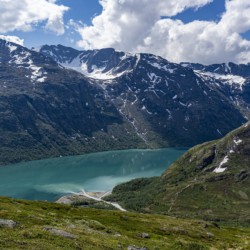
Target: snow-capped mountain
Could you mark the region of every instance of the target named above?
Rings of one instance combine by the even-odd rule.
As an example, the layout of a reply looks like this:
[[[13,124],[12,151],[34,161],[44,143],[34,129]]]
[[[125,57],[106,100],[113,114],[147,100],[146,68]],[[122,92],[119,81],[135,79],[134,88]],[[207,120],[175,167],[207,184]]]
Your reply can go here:
[[[245,122],[244,116],[248,109],[237,105],[221,86],[225,86],[221,80],[217,79],[219,85],[213,83],[213,79],[205,75],[205,71],[169,62],[163,58],[148,54],[133,54],[107,49],[88,51],[80,51],[60,45],[56,46],[44,46],[37,50],[30,50],[19,45],[0,40],[0,149],[0,156],[1,164],[23,160],[104,150],[145,147],[149,148],[175,146],[189,146],[220,137]],[[246,80],[241,88],[237,88],[243,97],[246,92],[248,84]],[[14,148],[17,154],[10,154]]]
[[[250,77],[250,64],[238,64],[240,65],[230,62],[228,63],[216,64],[210,65],[206,65],[191,63],[181,63],[181,65],[185,67],[189,67],[195,70],[199,70],[208,72],[215,73],[223,75],[236,75],[244,77]]]
[[[247,86],[247,79],[239,75],[233,75],[234,71],[239,72],[243,71],[235,66],[224,64],[224,74],[222,69],[223,65],[211,66],[211,71],[207,70],[204,65],[186,64],[178,64],[172,63],[160,57],[149,54],[132,54],[116,51],[113,49],[107,49],[88,51],[80,51],[74,50],[70,53],[71,49],[60,45],[56,46],[46,46],[41,47],[40,52],[52,58],[62,65],[80,72],[89,78],[91,82],[95,82],[105,89],[106,95],[110,98],[117,107],[120,112],[135,128],[137,132],[144,141],[153,140],[150,136],[152,129],[157,133],[162,130],[164,134],[168,133],[163,145],[173,136],[175,143],[177,138],[181,135],[179,143],[181,144],[185,141],[187,145],[190,141],[190,132],[196,126],[198,132],[191,137],[201,142],[207,138],[211,139],[225,134],[228,128],[226,124],[231,123],[229,118],[226,114],[225,109],[230,110],[236,108],[238,112],[242,112],[243,116],[248,116],[248,106],[241,96],[245,91],[245,86]],[[218,117],[218,121],[211,124],[211,130],[208,132],[205,125],[203,128],[199,124],[206,124],[211,122],[211,117],[216,116],[218,106],[221,113]],[[224,121],[223,126],[216,126],[219,119]],[[215,70],[220,67],[220,73],[213,73],[212,69]],[[203,115],[194,119],[198,111]],[[144,128],[140,128],[141,119],[143,119]],[[145,127],[149,119],[151,124]],[[244,74],[242,75],[246,76],[247,67]]]
[[[216,64],[207,66],[199,64],[183,63],[181,64],[182,66],[192,68],[197,75],[202,78],[207,82],[208,86],[212,88],[215,88],[221,92],[225,96],[229,98],[234,104],[244,115],[248,120],[250,117],[250,64],[239,64],[239,65],[229,62],[231,63]]]
[[[27,79],[29,81],[33,83],[39,82],[41,83],[46,81],[47,76],[48,72],[46,70],[45,65],[51,65],[55,66],[58,64],[50,58],[43,55],[39,53],[39,54],[19,45],[14,44],[10,42],[0,39],[0,61],[1,65],[7,65],[15,69],[19,69],[20,73],[24,75]]]
[[[91,78],[103,80],[113,79],[122,75],[129,72],[133,71],[137,64],[140,59],[140,54],[131,54],[122,52],[118,52],[113,49],[109,49],[86,51],[78,51],[74,49],[60,45],[56,46],[51,46],[45,45],[38,50],[43,54],[50,57],[54,60],[59,63],[66,68],[75,70]]]
[[[250,72],[250,64],[245,64],[237,65],[233,63],[228,63],[218,64],[206,66],[200,64],[182,63],[181,64],[182,66],[192,68],[194,71],[196,73],[201,77],[210,82],[211,85],[215,84],[219,87],[224,87],[222,86],[228,87],[233,91],[235,91],[239,90],[239,91],[243,92],[243,88],[247,88],[245,87],[249,84]]]

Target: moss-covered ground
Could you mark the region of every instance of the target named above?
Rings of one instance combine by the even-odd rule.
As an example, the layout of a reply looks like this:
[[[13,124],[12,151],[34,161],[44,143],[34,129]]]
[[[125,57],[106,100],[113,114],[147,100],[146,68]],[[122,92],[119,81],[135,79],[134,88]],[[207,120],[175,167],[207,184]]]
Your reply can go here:
[[[77,207],[46,202],[41,202],[18,200],[0,197],[0,219],[5,219],[12,220],[18,223],[16,227],[10,228],[0,227],[0,249],[85,249],[128,249],[129,246],[145,247],[148,249],[249,249],[250,243],[250,229],[243,227],[239,228],[219,227],[218,225],[196,220],[188,220],[158,215],[146,215],[133,213],[82,208]],[[71,234],[74,238],[66,238],[63,236],[55,235],[44,229],[48,227],[65,231]],[[145,238],[141,237],[142,232],[148,234],[150,238]]]

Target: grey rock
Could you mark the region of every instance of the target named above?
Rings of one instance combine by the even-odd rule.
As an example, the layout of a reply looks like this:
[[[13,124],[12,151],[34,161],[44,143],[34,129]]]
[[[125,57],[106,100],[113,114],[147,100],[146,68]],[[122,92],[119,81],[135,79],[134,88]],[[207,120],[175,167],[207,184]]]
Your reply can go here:
[[[148,248],[144,247],[137,247],[139,246],[131,245],[133,246],[128,246],[128,248],[126,249],[131,250],[150,250]]]
[[[63,230],[58,229],[50,227],[44,227],[44,231],[45,230],[55,235],[60,236],[67,238],[73,239],[77,238],[76,236],[70,233]]]
[[[209,232],[207,232],[207,237],[209,238],[213,238],[214,236],[215,235]]]
[[[13,228],[17,226],[17,222],[16,222],[12,220],[0,219],[0,229],[2,227],[9,228]]]
[[[139,236],[140,237],[144,239],[149,238],[150,238],[150,235],[148,233],[142,232],[144,233],[140,233]]]

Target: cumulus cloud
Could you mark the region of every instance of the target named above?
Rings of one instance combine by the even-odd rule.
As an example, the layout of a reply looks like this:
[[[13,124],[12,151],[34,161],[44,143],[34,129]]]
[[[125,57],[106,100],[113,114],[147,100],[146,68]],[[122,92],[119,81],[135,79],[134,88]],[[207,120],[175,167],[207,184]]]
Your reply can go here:
[[[45,28],[59,35],[64,33],[64,27],[63,16],[68,7],[61,5],[56,4],[56,0],[4,0],[0,0],[0,32],[5,33],[16,30],[27,31],[32,30],[33,27],[42,22],[46,22]]]
[[[156,0],[152,1],[144,0],[100,0],[103,10],[99,16],[94,17],[90,26],[82,26],[78,25],[77,30],[82,37],[78,44],[82,48],[86,49],[110,47],[131,52],[142,52],[153,53],[164,57],[171,61],[178,62],[185,61],[198,62],[206,64],[232,61],[245,63],[249,62],[250,50],[250,42],[242,37],[242,34],[250,29],[250,0],[225,0],[226,11],[222,14],[221,18],[218,22],[208,21],[193,21],[186,24],[179,20],[174,19],[175,15],[184,11],[189,8],[201,8],[214,0]]]
[[[6,41],[18,44],[22,46],[24,46],[24,40],[19,38],[20,37],[14,36],[10,36],[0,35],[0,39],[6,40]]]

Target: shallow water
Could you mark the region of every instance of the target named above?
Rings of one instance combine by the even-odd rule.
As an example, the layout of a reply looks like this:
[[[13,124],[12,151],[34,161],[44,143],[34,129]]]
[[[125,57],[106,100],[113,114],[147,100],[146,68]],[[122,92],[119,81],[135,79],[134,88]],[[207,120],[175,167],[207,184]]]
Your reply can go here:
[[[8,166],[0,168],[0,195],[33,200],[47,200],[51,201],[55,200],[61,196],[67,194],[74,192],[78,192],[83,189],[87,191],[108,191],[118,184],[139,177],[145,177],[158,176],[166,170],[169,165],[183,154],[187,150],[181,149],[168,148],[156,150],[132,150],[112,151],[88,154],[77,156],[57,158],[23,163]]]

